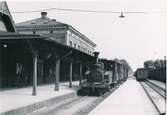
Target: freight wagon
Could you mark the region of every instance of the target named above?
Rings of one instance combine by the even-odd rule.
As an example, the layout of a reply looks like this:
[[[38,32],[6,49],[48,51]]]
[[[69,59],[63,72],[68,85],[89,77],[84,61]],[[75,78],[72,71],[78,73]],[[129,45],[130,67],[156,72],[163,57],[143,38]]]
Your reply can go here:
[[[114,82],[114,66],[115,62],[114,61],[101,58],[101,59],[98,60],[102,63],[103,63],[104,69],[104,82],[112,88],[113,84],[114,83],[117,81]]]
[[[145,81],[146,80],[148,76],[148,72],[147,69],[143,68],[139,68],[137,69],[135,75],[136,73],[136,80],[139,81]]]

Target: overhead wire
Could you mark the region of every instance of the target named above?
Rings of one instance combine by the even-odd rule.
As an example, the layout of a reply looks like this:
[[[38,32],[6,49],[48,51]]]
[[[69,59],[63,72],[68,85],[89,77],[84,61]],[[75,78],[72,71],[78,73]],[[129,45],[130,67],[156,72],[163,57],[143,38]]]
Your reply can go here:
[[[156,11],[152,12],[154,11],[151,12],[147,11],[117,11],[103,10],[91,10],[79,9],[75,9],[65,8],[67,9],[63,8],[46,8],[48,9],[38,10],[24,11],[16,11],[12,12],[13,14],[24,13],[33,13],[45,11],[55,11],[53,10],[62,11],[67,11],[78,12],[82,12],[97,13],[136,13],[134,14],[139,13],[145,14],[150,13],[167,13],[167,11],[160,11],[154,12]]]

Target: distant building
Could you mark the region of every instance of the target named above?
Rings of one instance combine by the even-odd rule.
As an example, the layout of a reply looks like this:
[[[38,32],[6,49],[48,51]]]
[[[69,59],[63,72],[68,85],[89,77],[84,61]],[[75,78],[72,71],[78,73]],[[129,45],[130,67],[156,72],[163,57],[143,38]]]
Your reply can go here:
[[[37,34],[48,38],[56,41],[59,43],[70,46],[77,49],[90,55],[93,55],[94,50],[96,46],[97,45],[81,33],[75,29],[70,25],[59,22],[54,19],[51,19],[47,17],[47,12],[41,12],[41,16],[42,17],[31,20],[23,22],[16,24],[16,28],[19,33],[28,34]]]

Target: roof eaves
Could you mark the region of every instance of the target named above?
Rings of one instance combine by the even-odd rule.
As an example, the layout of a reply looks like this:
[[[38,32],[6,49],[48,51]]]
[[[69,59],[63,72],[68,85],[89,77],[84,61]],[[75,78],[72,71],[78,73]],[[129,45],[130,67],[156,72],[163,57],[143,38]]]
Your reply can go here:
[[[92,43],[95,48],[96,46],[96,44],[84,35],[74,28],[70,25],[68,25],[69,29],[70,29],[78,34],[85,39]]]
[[[33,39],[31,38],[38,39],[42,39],[44,38],[39,35],[29,34],[31,35],[24,34],[20,34],[12,32],[1,32],[0,35],[0,40],[3,39]]]
[[[36,25],[32,26],[16,26],[16,29],[19,31],[31,30],[29,31],[33,30],[46,30],[44,29],[56,30],[63,29],[68,30],[68,26],[67,26],[63,24],[59,25],[40,25],[34,26]]]
[[[54,40],[46,38],[44,38],[44,40],[52,42],[54,42],[54,43],[63,47],[69,48],[71,50],[75,52],[81,53],[88,56],[92,57],[94,57],[86,53],[74,48],[74,47],[69,46],[59,43]]]

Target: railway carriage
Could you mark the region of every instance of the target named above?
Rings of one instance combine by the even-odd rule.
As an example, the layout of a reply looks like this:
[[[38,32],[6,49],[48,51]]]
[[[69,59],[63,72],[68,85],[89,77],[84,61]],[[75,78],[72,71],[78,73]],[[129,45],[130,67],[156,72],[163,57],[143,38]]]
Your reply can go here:
[[[147,69],[143,68],[138,68],[136,71],[135,76],[136,74],[136,80],[139,81],[145,81],[148,77],[148,73]]]

